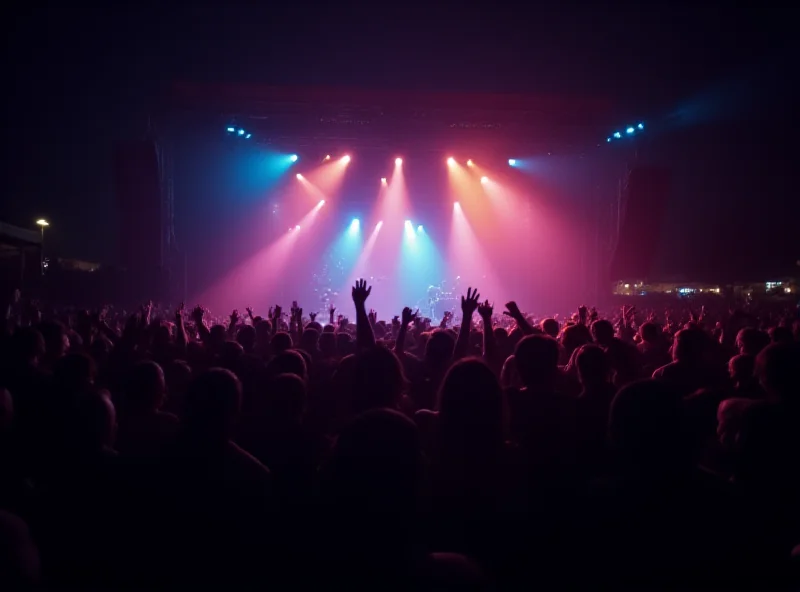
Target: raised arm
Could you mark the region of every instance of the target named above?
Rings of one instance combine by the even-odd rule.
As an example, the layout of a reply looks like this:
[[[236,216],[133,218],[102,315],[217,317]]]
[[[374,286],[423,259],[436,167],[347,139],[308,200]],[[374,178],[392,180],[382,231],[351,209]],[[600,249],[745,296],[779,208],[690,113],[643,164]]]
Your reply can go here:
[[[402,357],[404,353],[404,349],[408,326],[412,322],[416,320],[417,316],[409,307],[405,307],[402,312],[402,316],[399,329],[396,338],[394,351],[398,357]]]
[[[182,356],[185,356],[188,342],[184,323],[184,303],[181,303],[179,307],[177,308],[175,313],[176,335],[176,343]]]
[[[454,351],[454,359],[458,360],[462,358],[467,354],[469,345],[469,336],[471,328],[472,316],[478,307],[479,299],[479,295],[476,289],[468,288],[466,297],[462,296],[461,298],[462,320]]]
[[[494,368],[496,361],[496,342],[493,330],[492,321],[493,308],[487,299],[483,304],[479,305],[477,311],[483,322],[483,356],[487,363]]]
[[[520,329],[525,335],[529,335],[533,333],[534,329],[521,312],[516,302],[512,301],[506,304],[506,309],[503,314],[512,318]]]
[[[351,292],[356,311],[356,337],[357,347],[363,349],[375,346],[375,337],[365,307],[365,303],[371,292],[371,285],[369,288],[365,280],[357,280]]]

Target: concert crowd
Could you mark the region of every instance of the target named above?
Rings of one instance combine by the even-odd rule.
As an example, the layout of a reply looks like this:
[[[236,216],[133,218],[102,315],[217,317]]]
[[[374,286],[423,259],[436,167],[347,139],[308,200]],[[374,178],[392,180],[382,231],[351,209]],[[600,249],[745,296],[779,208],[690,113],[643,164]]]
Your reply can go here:
[[[203,307],[166,309],[147,304],[132,314],[115,309],[42,311],[15,291],[8,306],[0,348],[0,587],[4,589],[159,589],[163,588],[288,589],[331,587],[443,590],[724,588],[793,589],[800,583],[800,325],[796,308],[749,303],[737,306],[721,298],[655,310],[640,305],[602,312],[582,306],[565,320],[524,314],[514,302],[496,306],[470,287],[460,298],[460,311],[435,324],[406,307],[382,318],[368,306],[371,289],[362,279],[352,289],[352,304],[308,315],[297,303],[215,320]]]

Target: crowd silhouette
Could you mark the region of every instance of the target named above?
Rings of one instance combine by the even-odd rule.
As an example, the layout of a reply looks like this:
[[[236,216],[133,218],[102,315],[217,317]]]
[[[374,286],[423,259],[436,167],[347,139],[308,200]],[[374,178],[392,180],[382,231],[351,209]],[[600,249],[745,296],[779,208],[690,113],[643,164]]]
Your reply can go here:
[[[717,305],[660,316],[628,306],[606,315],[583,306],[567,320],[533,318],[510,301],[502,313],[470,287],[462,298],[459,324],[450,315],[436,328],[408,307],[385,322],[367,306],[372,288],[360,279],[352,289],[355,325],[331,307],[326,324],[294,304],[286,316],[278,305],[260,317],[251,309],[216,323],[203,308],[163,310],[148,304],[136,312],[64,310],[45,315],[16,292],[8,308],[0,352],[0,584],[3,589],[110,589],[215,586],[236,589],[343,585],[376,589],[482,590],[530,588],[722,588],[791,589],[797,585],[800,530],[800,332],[796,310],[732,309],[720,298]]]

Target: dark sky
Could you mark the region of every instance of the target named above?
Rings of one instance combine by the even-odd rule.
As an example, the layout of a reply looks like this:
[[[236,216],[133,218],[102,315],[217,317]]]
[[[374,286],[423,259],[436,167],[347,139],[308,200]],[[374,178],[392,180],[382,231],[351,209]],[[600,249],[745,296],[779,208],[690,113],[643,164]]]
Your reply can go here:
[[[60,254],[106,261],[115,248],[116,215],[110,159],[115,142],[143,133],[147,116],[172,80],[265,82],[271,84],[353,85],[372,88],[404,88],[430,90],[516,91],[608,96],[623,113],[662,115],[709,93],[715,105],[727,81],[741,79],[766,65],[788,64],[789,21],[775,13],[732,9],[730,3],[655,4],[645,3],[610,7],[603,3],[451,3],[437,8],[405,2],[353,3],[263,2],[256,8],[234,3],[91,3],[42,3],[20,4],[6,21],[9,54],[6,181],[0,219],[27,227],[40,215],[51,218],[50,243]]]

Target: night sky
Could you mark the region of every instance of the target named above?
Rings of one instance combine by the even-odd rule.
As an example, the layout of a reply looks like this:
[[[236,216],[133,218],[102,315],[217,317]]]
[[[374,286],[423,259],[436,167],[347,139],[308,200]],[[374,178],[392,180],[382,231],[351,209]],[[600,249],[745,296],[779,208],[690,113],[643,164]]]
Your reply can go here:
[[[409,2],[355,4],[336,2],[321,10],[316,3],[262,3],[259,8],[201,3],[180,6],[143,2],[126,4],[21,3],[6,17],[8,65],[5,180],[0,220],[30,228],[40,215],[52,220],[48,243],[59,255],[113,262],[117,221],[110,157],[116,142],[143,134],[149,113],[161,103],[171,80],[352,86],[393,89],[537,92],[609,97],[618,111],[672,119],[677,141],[692,142],[691,157],[712,159],[713,142],[725,142],[728,155],[738,152],[737,169],[751,160],[750,183],[732,183],[731,193],[719,190],[726,183],[704,179],[704,187],[716,187],[702,208],[693,198],[673,203],[669,223],[681,225],[679,255],[665,262],[666,270],[682,265],[694,250],[684,238],[700,237],[722,217],[726,221],[713,232],[758,233],[792,234],[789,220],[798,213],[788,172],[794,168],[786,108],[795,65],[789,52],[790,22],[779,14],[732,10],[729,3],[694,5],[569,6],[565,3],[449,3],[445,8],[416,7]],[[795,236],[766,242],[762,257],[774,258],[777,250],[795,250],[787,260],[799,258]],[[710,124],[727,126],[709,146],[697,142],[688,130]],[[692,175],[726,176],[732,169],[719,159],[709,168],[694,166]],[[741,138],[742,150],[730,148]],[[714,243],[698,239],[702,248]],[[754,205],[752,191],[760,193]]]

